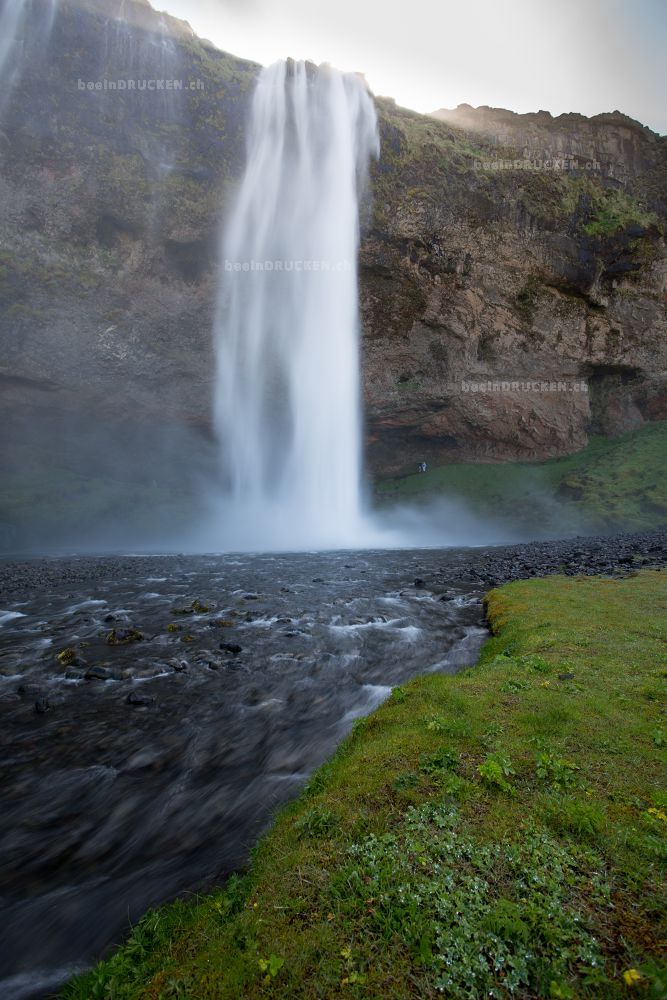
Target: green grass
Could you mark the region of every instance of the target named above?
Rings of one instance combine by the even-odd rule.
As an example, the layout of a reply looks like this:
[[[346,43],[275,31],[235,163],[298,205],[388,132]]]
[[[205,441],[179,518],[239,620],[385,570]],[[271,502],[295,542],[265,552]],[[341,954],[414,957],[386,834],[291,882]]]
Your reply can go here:
[[[568,456],[537,463],[471,464],[453,464],[442,467],[430,467],[426,475],[414,474],[378,483],[376,495],[380,503],[395,500],[428,500],[440,495],[463,500],[471,511],[484,516],[530,526],[537,524],[555,529],[578,528],[584,530],[643,529],[657,526],[667,521],[667,421],[644,424],[640,429],[615,438],[593,438],[586,449]]]
[[[479,998],[665,997],[667,988],[664,948],[667,842],[665,687],[667,683],[667,574],[646,570],[622,579],[553,577],[510,584],[488,595],[488,615],[494,631],[477,666],[455,677],[428,675],[403,686],[371,717],[360,721],[331,761],[314,774],[300,798],[284,810],[254,852],[250,872],[209,895],[149,912],[118,952],[64,991],[68,1000],[139,1000],[251,998]]]

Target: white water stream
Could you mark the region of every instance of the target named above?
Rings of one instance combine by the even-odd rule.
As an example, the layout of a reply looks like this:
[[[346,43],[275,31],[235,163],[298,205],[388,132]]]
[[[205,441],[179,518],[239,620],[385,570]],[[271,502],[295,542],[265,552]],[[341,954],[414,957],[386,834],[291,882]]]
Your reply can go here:
[[[357,252],[359,236],[358,203],[370,157],[380,151],[374,104],[361,77],[292,60],[273,65],[261,72],[252,106],[246,167],[222,244],[221,278],[216,323],[217,371],[215,417],[228,499],[221,514],[223,542],[240,547],[333,547],[364,544],[368,534],[363,511],[361,480],[361,415],[359,381]]]

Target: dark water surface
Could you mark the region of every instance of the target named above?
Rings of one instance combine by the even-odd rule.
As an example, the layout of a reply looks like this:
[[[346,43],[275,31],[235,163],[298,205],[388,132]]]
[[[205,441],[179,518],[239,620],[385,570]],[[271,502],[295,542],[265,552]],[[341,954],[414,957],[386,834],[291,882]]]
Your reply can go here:
[[[4,595],[0,602],[0,737],[2,745],[0,998],[14,1000],[43,996],[122,937],[148,906],[220,881],[246,861],[249,850],[277,807],[297,792],[313,769],[328,757],[357,717],[374,709],[396,684],[425,671],[452,672],[475,661],[485,634],[481,604],[485,581],[465,571],[470,549],[240,556],[151,556],[66,559],[3,564]]]

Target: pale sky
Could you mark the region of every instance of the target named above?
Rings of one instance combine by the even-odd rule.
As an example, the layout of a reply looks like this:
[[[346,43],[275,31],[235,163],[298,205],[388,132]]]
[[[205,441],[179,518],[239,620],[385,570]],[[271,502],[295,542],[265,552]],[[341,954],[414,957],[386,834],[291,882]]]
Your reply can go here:
[[[381,0],[187,0],[152,0],[154,6],[188,21],[196,32],[224,50],[265,65],[287,56],[331,63],[341,69],[363,71],[374,94],[394,97],[400,105],[424,112],[465,103],[503,107],[519,112],[547,110],[553,114],[574,111],[589,115],[618,109],[663,134],[667,131],[667,0]]]

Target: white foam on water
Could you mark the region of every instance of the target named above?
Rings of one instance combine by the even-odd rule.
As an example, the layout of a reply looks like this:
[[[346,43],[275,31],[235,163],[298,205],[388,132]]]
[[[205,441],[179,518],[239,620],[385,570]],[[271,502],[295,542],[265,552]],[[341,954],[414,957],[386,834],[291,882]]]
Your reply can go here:
[[[359,718],[371,713],[391,695],[392,690],[391,686],[379,685],[365,684],[361,686],[362,699],[358,705],[354,708],[345,713],[341,720],[341,724],[347,724]]]
[[[87,608],[100,607],[106,605],[108,601],[101,599],[84,599],[84,600],[68,607],[64,613],[71,614],[83,609]]]
[[[0,610],[0,626],[7,624],[12,621],[22,618],[27,617],[24,613],[13,611],[8,611]]]
[[[86,967],[79,964],[45,970],[37,970],[0,979],[0,996],[5,1000],[23,1000],[36,994],[50,995],[75,976],[85,971]]]

